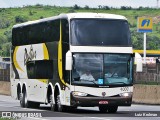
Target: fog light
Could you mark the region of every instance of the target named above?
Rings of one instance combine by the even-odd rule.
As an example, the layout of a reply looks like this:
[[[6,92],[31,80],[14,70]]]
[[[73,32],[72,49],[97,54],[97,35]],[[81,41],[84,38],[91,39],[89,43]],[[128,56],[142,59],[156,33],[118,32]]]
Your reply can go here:
[[[87,96],[87,93],[79,92],[75,91],[77,92],[72,92],[73,96]]]

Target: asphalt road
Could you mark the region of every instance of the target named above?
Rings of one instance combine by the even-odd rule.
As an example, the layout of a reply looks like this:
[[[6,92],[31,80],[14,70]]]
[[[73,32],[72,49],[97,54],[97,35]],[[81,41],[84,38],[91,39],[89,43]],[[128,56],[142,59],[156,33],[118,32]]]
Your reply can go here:
[[[6,114],[16,118],[21,115],[21,119],[24,120],[48,120],[53,120],[51,119],[58,120],[64,119],[67,120],[83,120],[81,119],[88,120],[117,120],[121,119],[126,120],[131,119],[135,120],[140,119],[144,119],[144,120],[148,119],[152,119],[156,120],[160,119],[160,105],[144,105],[132,104],[132,106],[130,107],[119,107],[118,111],[114,114],[104,113],[100,113],[98,109],[98,107],[77,107],[79,108],[75,111],[69,112],[54,112],[50,111],[50,109],[49,105],[41,105],[40,108],[36,109],[26,108],[21,108],[18,100],[15,100],[9,96],[0,95],[0,116],[6,116]],[[29,115],[32,118],[28,118]],[[35,116],[37,117],[32,117]]]

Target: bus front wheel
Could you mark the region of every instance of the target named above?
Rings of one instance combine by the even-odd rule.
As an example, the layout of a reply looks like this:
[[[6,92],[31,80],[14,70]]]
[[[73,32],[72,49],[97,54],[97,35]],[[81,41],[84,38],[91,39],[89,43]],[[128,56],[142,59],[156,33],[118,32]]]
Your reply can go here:
[[[105,113],[105,112],[112,113],[116,113],[118,109],[118,106],[99,106],[99,108],[100,112]]]
[[[99,111],[103,113],[107,112],[108,110],[108,106],[99,106]]]
[[[111,113],[116,113],[118,109],[118,106],[111,106],[108,108],[108,112]]]

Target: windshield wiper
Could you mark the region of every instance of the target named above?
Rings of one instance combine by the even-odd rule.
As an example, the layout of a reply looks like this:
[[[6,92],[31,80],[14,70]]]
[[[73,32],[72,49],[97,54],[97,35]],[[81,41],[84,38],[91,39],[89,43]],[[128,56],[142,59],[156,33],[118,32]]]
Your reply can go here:
[[[128,85],[124,82],[115,82],[110,84],[118,84],[116,83],[121,84]]]
[[[93,80],[91,81],[89,80],[82,79],[80,80],[86,82],[84,81],[89,82],[91,82],[95,84],[93,85],[100,86]]]

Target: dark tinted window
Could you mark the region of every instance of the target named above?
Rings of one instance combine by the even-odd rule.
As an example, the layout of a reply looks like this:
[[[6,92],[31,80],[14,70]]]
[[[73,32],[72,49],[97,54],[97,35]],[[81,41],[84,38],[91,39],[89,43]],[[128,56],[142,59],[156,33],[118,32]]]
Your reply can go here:
[[[62,42],[68,43],[69,45],[69,25],[68,20],[64,19],[61,20],[62,26]]]
[[[13,28],[12,33],[12,45],[15,46],[24,45],[33,44],[42,43],[46,42],[59,41],[60,31],[60,20],[54,20],[50,21],[47,21],[39,23],[33,24],[26,26],[19,27],[17,28]]]
[[[36,61],[28,62],[27,65],[27,70],[28,78],[31,79],[52,79],[53,77],[53,61],[49,60],[44,60],[42,61]]]
[[[74,45],[81,45],[92,46],[90,45],[99,46],[130,46],[131,44],[130,33],[128,25],[128,22],[124,20],[116,20],[98,19],[73,19],[71,22],[71,44]]]

